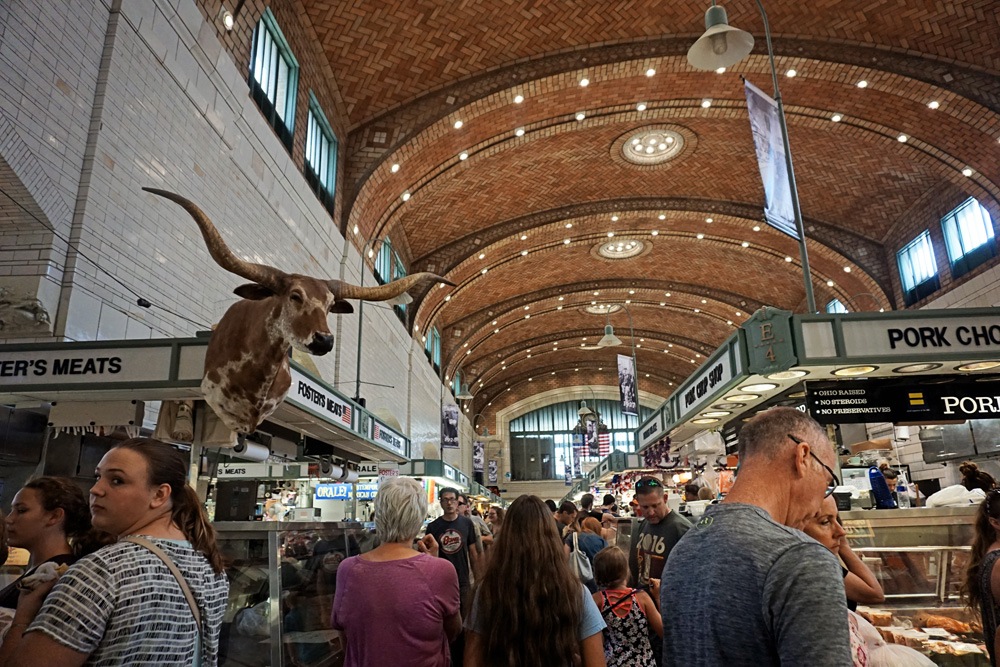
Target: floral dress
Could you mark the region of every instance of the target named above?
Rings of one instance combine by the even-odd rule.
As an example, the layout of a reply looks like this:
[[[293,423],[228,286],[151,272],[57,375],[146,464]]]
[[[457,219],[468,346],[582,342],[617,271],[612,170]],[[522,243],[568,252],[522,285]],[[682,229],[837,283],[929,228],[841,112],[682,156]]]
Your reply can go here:
[[[606,622],[604,649],[608,667],[656,667],[657,663],[650,644],[649,635],[650,628],[646,615],[636,597],[636,589],[614,589],[601,591],[602,599],[601,610]]]

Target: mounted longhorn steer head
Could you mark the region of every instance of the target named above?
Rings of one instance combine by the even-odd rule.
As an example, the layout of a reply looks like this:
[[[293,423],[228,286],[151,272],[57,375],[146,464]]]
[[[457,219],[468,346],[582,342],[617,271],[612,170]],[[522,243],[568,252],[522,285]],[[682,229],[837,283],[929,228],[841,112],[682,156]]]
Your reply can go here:
[[[360,287],[337,280],[324,280],[302,275],[285,273],[273,267],[246,262],[232,253],[213,224],[200,208],[184,197],[164,190],[142,189],[175,202],[184,208],[198,224],[212,258],[223,268],[252,282],[236,288],[235,293],[242,298],[226,311],[212,335],[206,354],[205,369],[201,386],[206,402],[231,430],[244,434],[251,434],[282,402],[290,387],[289,348],[316,355],[323,355],[332,350],[334,341],[327,319],[328,313],[352,313],[354,308],[345,299],[404,302],[410,298],[405,292],[424,282],[432,281],[455,284],[432,273],[417,273],[378,287]]]

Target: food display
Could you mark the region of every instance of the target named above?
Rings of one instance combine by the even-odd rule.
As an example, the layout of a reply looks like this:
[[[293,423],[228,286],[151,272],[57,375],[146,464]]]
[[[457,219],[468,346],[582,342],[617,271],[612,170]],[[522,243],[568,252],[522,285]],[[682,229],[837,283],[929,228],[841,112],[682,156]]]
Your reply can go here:
[[[977,620],[960,620],[968,615],[968,610],[956,609],[950,614],[940,610],[908,612],[858,607],[858,614],[875,626],[885,642],[907,646],[922,652],[939,665],[989,665],[985,647],[982,643],[982,629]],[[967,656],[957,663],[949,658]]]

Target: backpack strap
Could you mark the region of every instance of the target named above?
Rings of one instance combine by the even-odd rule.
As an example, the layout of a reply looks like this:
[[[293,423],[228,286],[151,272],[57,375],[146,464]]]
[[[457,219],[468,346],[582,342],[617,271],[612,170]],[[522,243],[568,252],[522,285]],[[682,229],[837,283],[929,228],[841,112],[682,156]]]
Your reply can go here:
[[[629,590],[629,592],[614,603],[602,610],[602,615],[612,611],[624,602],[628,600],[633,599],[636,593],[642,589],[634,588]],[[608,601],[607,593],[604,590],[603,594],[606,601]]]
[[[178,583],[186,600],[190,607],[199,632],[199,640],[203,641],[202,632],[201,613],[188,584],[180,571],[166,552],[149,540],[140,536],[132,535],[120,539],[121,542],[128,542],[136,544],[145,548],[158,557],[167,567]]]

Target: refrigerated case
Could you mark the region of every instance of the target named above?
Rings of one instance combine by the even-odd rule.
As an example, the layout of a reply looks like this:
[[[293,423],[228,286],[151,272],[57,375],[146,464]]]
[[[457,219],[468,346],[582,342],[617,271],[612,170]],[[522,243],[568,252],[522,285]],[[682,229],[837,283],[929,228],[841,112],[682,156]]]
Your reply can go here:
[[[335,667],[343,663],[345,647],[339,632],[329,627],[338,566],[345,558],[369,551],[375,544],[374,531],[360,523],[236,522],[217,522],[215,526],[220,547],[226,560],[230,586],[229,599],[220,636],[220,667]]]

